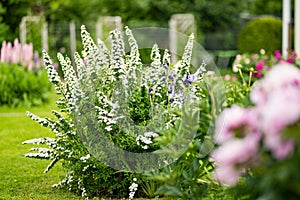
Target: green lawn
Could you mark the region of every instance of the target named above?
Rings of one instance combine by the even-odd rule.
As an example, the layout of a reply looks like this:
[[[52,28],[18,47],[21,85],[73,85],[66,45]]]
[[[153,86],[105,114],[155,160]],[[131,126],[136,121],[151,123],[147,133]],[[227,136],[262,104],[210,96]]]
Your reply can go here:
[[[55,109],[55,96],[53,96],[50,103],[42,107],[26,108],[16,108],[0,107],[0,200],[5,200],[16,199],[25,200],[29,199],[36,200],[42,200],[51,199],[55,200],[70,199],[82,199],[66,191],[50,187],[55,183],[59,182],[60,178],[64,176],[63,169],[58,165],[56,166],[46,174],[42,173],[50,161],[25,158],[23,155],[28,152],[32,145],[22,145],[23,141],[37,137],[52,136],[52,133],[45,128],[30,119],[25,114],[26,110],[29,110],[41,116],[51,116],[51,110]]]

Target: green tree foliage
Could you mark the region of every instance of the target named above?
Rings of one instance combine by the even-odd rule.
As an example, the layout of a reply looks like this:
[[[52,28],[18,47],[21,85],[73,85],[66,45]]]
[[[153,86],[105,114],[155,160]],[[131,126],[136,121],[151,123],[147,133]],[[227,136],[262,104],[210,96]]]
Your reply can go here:
[[[0,42],[1,44],[3,40],[12,41],[17,37],[19,36],[19,26],[22,17],[28,14],[28,13],[34,5],[35,1],[23,0],[6,0],[0,2]]]
[[[34,12],[45,12],[47,19],[54,20],[68,21],[72,19],[76,21],[96,20],[98,16],[105,15],[120,15],[125,23],[133,24],[138,21],[139,23],[143,24],[147,23],[167,26],[167,22],[172,14],[189,12],[194,14],[198,23],[199,21],[198,27],[203,30],[208,31],[212,31],[218,29],[225,29],[230,25],[235,23],[239,13],[245,9],[245,3],[232,0],[213,0],[209,1],[201,0],[188,0],[183,2],[178,0],[159,0],[155,1],[147,0],[91,0],[87,1],[77,0],[37,0],[33,1],[25,0],[10,0],[2,4],[2,6],[7,9],[5,17],[5,21],[8,21],[11,26],[17,27],[20,20],[20,16],[27,14],[27,11],[31,10]],[[8,19],[8,14],[13,17]]]
[[[252,2],[252,6],[250,10],[250,13],[260,15],[268,14],[270,15],[274,15],[280,17],[282,16],[282,1],[274,0],[265,0],[263,1],[259,0],[255,0]],[[294,6],[292,5],[291,5],[292,7]]]

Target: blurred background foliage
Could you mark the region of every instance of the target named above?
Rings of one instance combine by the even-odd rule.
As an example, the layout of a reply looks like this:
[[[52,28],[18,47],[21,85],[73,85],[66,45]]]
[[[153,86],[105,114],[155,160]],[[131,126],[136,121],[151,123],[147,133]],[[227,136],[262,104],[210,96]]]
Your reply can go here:
[[[240,28],[246,23],[249,16],[267,14],[281,17],[281,1],[275,0],[243,0],[239,1],[233,0],[187,0],[185,1],[177,0],[91,0],[87,1],[83,0],[5,0],[0,2],[0,43],[4,40],[10,41],[19,36],[19,25],[23,16],[30,15],[42,15],[49,23],[68,22],[72,20],[79,24],[95,23],[99,16],[122,16],[122,23],[132,28],[149,26],[168,27],[168,21],[172,14],[183,13],[191,13],[195,16],[198,35],[201,34],[201,39],[200,43],[208,50],[216,50],[217,48],[226,49],[236,49],[236,37]]]

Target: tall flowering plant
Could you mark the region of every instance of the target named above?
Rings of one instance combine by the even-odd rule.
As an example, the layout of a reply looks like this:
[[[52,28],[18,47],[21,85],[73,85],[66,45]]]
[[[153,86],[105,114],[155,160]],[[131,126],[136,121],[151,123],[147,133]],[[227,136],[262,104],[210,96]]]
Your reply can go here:
[[[250,96],[253,106],[248,108],[244,108],[240,106],[234,105],[230,108],[224,110],[220,115],[217,120],[214,138],[215,142],[220,146],[210,153],[217,166],[214,172],[215,178],[221,183],[238,188],[238,194],[242,196],[248,195],[253,199],[261,198],[266,199],[284,199],[287,195],[292,199],[296,199],[300,197],[300,177],[298,172],[300,164],[299,158],[300,154],[300,139],[299,135],[300,125],[300,70],[293,65],[286,63],[282,63],[272,67],[265,77],[255,83],[251,92]]]
[[[26,44],[20,44],[17,38],[16,38],[13,43],[4,41],[1,48],[0,55],[0,59],[2,63],[11,63],[20,64],[24,67],[28,68],[29,70],[38,69],[39,69],[41,65],[41,61],[40,61],[38,52],[34,52],[32,43]]]
[[[48,101],[49,95],[49,91],[51,90],[51,86],[47,79],[47,75],[44,69],[40,68],[40,61],[39,56],[37,52],[33,53],[33,48],[32,43],[28,44],[20,44],[17,38],[13,43],[3,41],[0,52],[0,97],[0,105],[7,105],[13,107],[23,105],[27,106],[38,105]]]

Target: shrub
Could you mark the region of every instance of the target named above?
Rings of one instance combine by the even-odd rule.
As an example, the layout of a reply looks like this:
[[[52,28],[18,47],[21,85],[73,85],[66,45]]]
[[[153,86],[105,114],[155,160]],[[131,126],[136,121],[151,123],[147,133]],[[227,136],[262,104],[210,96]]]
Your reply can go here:
[[[29,106],[40,105],[48,100],[48,96],[51,89],[51,85],[49,83],[47,79],[47,74],[44,69],[31,71],[17,64],[0,63],[0,105],[7,105],[13,107],[22,105]]]
[[[193,35],[190,36],[181,61],[174,65],[170,64],[170,55],[166,49],[162,57],[158,46],[154,45],[151,52],[152,63],[148,67],[143,67],[140,57],[137,44],[130,30],[127,28],[125,32],[131,49],[129,53],[125,55],[124,42],[119,31],[110,32],[112,47],[110,52],[100,39],[96,45],[86,30],[82,27],[83,50],[82,54],[83,58],[77,53],[75,53],[76,72],[73,67],[69,58],[58,53],[58,57],[64,74],[64,81],[62,81],[55,70],[47,53],[43,52],[45,65],[50,80],[55,86],[61,97],[57,102],[61,112],[53,111],[56,120],[48,118],[41,118],[29,112],[28,116],[42,125],[49,128],[56,134],[56,138],[39,138],[26,141],[23,143],[38,144],[46,144],[49,148],[32,148],[32,153],[26,153],[26,157],[52,160],[45,172],[49,171],[58,161],[62,160],[63,166],[67,172],[66,177],[55,186],[64,187],[84,197],[102,196],[119,197],[126,197],[130,190],[130,196],[133,196],[136,187],[135,183],[145,185],[144,192],[153,196],[152,188],[143,175],[132,172],[145,172],[148,166],[160,166],[162,163],[148,157],[148,154],[141,154],[143,159],[134,158],[135,153],[146,153],[163,148],[164,141],[176,133],[175,143],[168,146],[175,147],[187,133],[194,138],[194,130],[198,126],[188,126],[193,120],[186,119],[182,121],[183,116],[197,116],[197,109],[188,109],[187,103],[192,102],[199,107],[199,99],[207,97],[202,95],[200,84],[203,80],[204,66],[197,69],[194,74],[189,73],[193,44]],[[199,142],[192,143],[193,155],[189,160],[190,168],[192,163],[197,167],[201,159],[197,154],[198,147],[193,147],[202,143],[199,138]],[[210,172],[200,169],[196,172],[202,176]],[[204,139],[206,126],[198,137]],[[111,147],[108,142],[112,142],[122,150]],[[143,196],[143,190],[138,190],[136,196]],[[207,157],[204,166],[212,165]],[[193,128],[193,132],[188,132],[189,128]],[[133,184],[133,177],[138,178]],[[159,142],[154,139],[162,137]],[[122,153],[125,149],[130,153]],[[185,161],[179,162],[178,167]],[[181,188],[186,189],[187,184]],[[197,184],[194,180],[193,185]]]
[[[278,49],[281,49],[282,31],[282,23],[279,19],[271,17],[262,17],[255,19],[251,20],[240,32],[238,38],[238,50],[242,53],[259,53],[260,49],[265,49],[268,54],[273,52]]]

